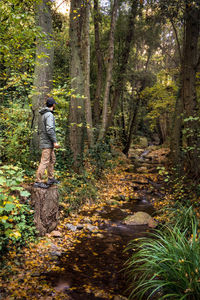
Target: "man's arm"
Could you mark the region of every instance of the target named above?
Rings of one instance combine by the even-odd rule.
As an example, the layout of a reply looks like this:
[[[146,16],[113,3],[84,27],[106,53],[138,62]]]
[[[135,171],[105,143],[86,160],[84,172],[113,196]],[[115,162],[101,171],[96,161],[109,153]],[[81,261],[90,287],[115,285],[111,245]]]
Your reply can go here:
[[[46,132],[49,138],[52,142],[53,144],[57,144],[56,134],[54,128],[54,117],[52,113],[46,118],[45,126],[46,124]]]

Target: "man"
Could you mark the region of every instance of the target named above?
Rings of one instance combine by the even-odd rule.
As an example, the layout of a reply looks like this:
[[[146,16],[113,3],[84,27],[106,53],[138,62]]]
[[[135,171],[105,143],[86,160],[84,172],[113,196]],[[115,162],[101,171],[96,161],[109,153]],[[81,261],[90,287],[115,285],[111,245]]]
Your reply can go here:
[[[56,160],[54,150],[54,148],[58,148],[60,147],[57,142],[55,128],[55,119],[53,113],[56,104],[55,100],[51,97],[49,97],[46,102],[46,107],[40,110],[39,113],[43,116],[41,116],[40,139],[40,147],[42,150],[42,154],[41,159],[36,175],[36,181],[33,186],[35,187],[42,188],[48,188],[50,185],[59,183],[54,177],[54,165]],[[47,184],[43,182],[42,183],[42,179],[46,169],[47,169],[48,179]]]

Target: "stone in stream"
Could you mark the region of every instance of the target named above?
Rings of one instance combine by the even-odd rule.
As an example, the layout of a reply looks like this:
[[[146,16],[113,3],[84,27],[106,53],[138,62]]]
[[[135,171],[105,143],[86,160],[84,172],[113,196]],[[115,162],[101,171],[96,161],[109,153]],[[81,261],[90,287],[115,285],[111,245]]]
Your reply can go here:
[[[58,251],[51,251],[50,254],[52,257],[60,257],[62,254],[62,252]]]
[[[141,168],[140,166],[137,170],[137,172],[142,173],[147,173],[148,171],[147,167],[143,166]]]
[[[65,226],[66,228],[74,232],[77,230],[77,226],[72,225],[74,224],[67,223]]]
[[[148,146],[148,139],[145,137],[140,137],[139,141],[139,145],[143,148],[147,148]]]
[[[129,299],[125,297],[120,295],[115,295],[117,296],[114,296],[113,300],[127,300]]]
[[[76,226],[78,230],[80,230],[84,228],[83,224],[77,224],[77,226]]]
[[[86,217],[84,220],[85,223],[87,223],[91,224],[92,221],[91,220],[89,217]]]
[[[97,236],[99,238],[104,238],[104,235],[100,233],[97,233],[96,237]]]
[[[125,224],[128,225],[147,225],[152,228],[155,228],[157,226],[157,222],[148,214],[145,212],[137,212],[132,215],[127,216],[124,221]]]
[[[99,230],[97,226],[94,226],[90,224],[89,225],[88,223],[87,228],[89,231],[95,233],[93,232],[98,232],[98,230]]]
[[[62,237],[62,233],[58,231],[52,231],[50,234],[50,236],[58,238],[61,238]]]

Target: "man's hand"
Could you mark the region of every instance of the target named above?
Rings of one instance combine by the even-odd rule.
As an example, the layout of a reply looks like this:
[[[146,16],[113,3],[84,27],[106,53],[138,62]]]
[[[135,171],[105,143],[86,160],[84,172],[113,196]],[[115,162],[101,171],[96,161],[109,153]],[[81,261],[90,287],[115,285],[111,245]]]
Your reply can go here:
[[[54,148],[58,149],[59,147],[60,149],[60,145],[58,143],[54,143]]]

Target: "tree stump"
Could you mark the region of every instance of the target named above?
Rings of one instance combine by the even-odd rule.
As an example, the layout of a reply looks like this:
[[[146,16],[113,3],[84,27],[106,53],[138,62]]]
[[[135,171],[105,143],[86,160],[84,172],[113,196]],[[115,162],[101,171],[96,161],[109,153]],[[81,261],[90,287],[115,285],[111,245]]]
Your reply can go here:
[[[59,210],[59,195],[57,186],[50,186],[48,189],[36,188],[33,187],[31,191],[31,200],[35,210],[34,219],[35,224],[40,236],[44,236],[46,233],[50,233],[52,231],[56,228],[58,222]]]

